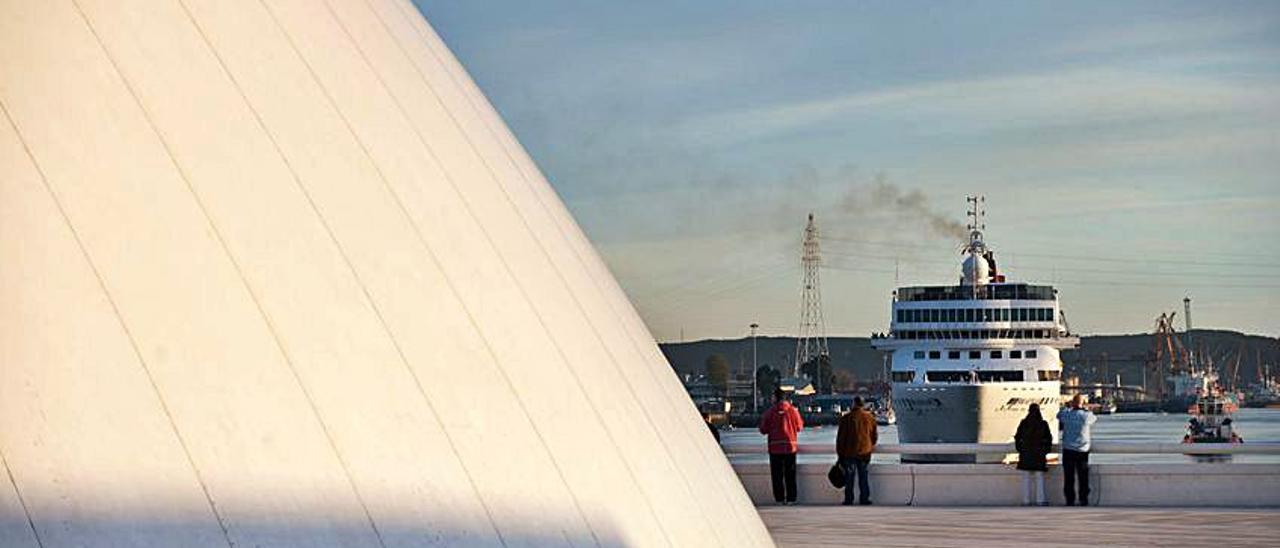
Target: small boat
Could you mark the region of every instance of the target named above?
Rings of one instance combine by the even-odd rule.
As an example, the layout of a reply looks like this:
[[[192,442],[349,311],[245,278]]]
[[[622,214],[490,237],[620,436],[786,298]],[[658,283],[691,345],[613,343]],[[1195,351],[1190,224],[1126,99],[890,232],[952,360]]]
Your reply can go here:
[[[892,405],[883,405],[876,410],[875,415],[876,423],[881,426],[895,425],[897,421]]]
[[[1117,404],[1112,400],[1107,398],[1103,398],[1087,405],[1090,411],[1098,415],[1110,415],[1116,413],[1117,409]]]
[[[1192,417],[1189,421],[1182,443],[1191,445],[1212,443],[1216,444],[1229,443],[1240,443],[1244,441],[1234,429],[1234,413],[1239,407],[1233,399],[1214,391],[1213,392],[1200,396],[1188,410]],[[1230,460],[1230,455],[1212,455],[1187,452],[1198,460],[1213,461],[1221,461]]]
[[[1269,370],[1269,365],[1263,365],[1263,379],[1249,387],[1243,401],[1246,407],[1265,408],[1275,409],[1280,407],[1280,383],[1270,377]]]

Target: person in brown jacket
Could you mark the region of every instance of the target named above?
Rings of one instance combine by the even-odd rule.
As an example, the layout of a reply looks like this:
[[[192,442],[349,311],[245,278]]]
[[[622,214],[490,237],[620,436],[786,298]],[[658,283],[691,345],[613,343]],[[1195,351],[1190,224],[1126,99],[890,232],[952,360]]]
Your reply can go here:
[[[878,440],[877,427],[875,420],[871,413],[864,408],[864,400],[860,397],[855,397],[852,410],[840,417],[837,435],[836,447],[840,465],[844,472],[845,478],[844,505],[852,505],[855,476],[859,492],[859,505],[871,505],[868,477],[868,469],[874,447]]]

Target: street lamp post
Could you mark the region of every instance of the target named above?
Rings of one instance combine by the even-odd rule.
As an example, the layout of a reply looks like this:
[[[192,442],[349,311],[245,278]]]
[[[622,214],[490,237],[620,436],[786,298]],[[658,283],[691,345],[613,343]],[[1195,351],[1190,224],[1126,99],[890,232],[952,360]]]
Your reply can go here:
[[[758,366],[757,359],[758,355],[757,348],[757,336],[758,323],[750,323],[752,342],[753,357],[752,378],[752,410],[753,414],[758,414],[758,390],[757,386],[758,372]]]

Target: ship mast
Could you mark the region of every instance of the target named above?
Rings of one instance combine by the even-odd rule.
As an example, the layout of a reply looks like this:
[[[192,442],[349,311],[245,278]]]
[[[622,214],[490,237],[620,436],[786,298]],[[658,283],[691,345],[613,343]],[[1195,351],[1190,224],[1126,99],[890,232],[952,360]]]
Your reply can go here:
[[[983,231],[985,227],[985,197],[980,195],[965,197],[970,207],[967,213],[968,219],[969,240],[962,253],[966,256],[962,268],[963,272],[961,284],[969,287],[972,292],[971,298],[977,298],[980,286],[988,283],[990,267],[986,259],[987,249],[983,237]]]
[[[1191,300],[1189,296],[1184,298],[1184,321],[1185,325],[1184,340],[1184,346],[1187,350],[1189,354],[1189,366],[1193,372],[1198,368],[1199,362],[1196,355],[1191,332],[1192,328],[1191,313]]]
[[[967,227],[969,231],[970,240],[966,248],[966,252],[980,254],[986,251],[983,239],[983,235],[982,231],[985,230],[985,195],[974,195],[965,197],[970,206],[967,215],[969,221]]]

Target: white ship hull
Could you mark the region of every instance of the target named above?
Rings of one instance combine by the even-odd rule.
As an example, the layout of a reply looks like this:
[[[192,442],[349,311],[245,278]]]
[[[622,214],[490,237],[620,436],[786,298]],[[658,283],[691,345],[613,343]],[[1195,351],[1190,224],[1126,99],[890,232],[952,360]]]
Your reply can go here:
[[[889,334],[873,336],[872,345],[888,353],[893,404],[896,415],[900,444],[964,443],[1011,443],[1031,404],[1038,404],[1055,437],[1057,432],[1056,416],[1061,404],[1062,350],[1079,347],[1079,338],[1072,335],[1058,301],[1058,291],[1051,286],[1008,281],[996,268],[994,252],[983,242],[983,197],[969,197],[969,242],[964,251],[959,285],[899,287],[894,291]],[[944,455],[923,453],[902,455],[903,462],[1002,462],[1006,455]]]
[[[965,384],[926,384],[892,383],[893,401],[900,443],[1012,443],[1019,422],[1024,418],[1031,403],[1038,403],[1056,438],[1056,417],[1061,402],[1059,381],[1046,382],[1012,382]],[[1001,462],[1003,455],[966,456],[959,455],[903,454],[902,462]]]

